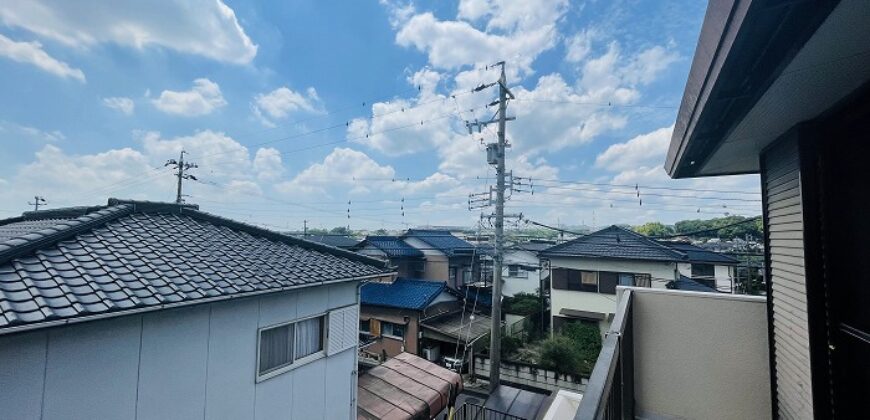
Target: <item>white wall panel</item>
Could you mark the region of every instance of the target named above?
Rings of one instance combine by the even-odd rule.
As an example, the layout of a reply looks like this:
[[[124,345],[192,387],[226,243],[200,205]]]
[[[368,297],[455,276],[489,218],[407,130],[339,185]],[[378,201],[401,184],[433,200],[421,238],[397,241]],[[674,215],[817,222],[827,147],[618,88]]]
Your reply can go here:
[[[42,403],[42,396],[46,355],[47,332],[36,332],[30,333],[0,337],[0,418],[17,419],[37,419],[41,417]]]
[[[206,394],[206,419],[217,419],[236,420],[253,419],[254,415],[255,394],[254,389],[256,362],[258,315],[258,303],[256,299],[246,299],[233,304],[222,305],[218,304],[212,306],[208,355],[208,386]]]

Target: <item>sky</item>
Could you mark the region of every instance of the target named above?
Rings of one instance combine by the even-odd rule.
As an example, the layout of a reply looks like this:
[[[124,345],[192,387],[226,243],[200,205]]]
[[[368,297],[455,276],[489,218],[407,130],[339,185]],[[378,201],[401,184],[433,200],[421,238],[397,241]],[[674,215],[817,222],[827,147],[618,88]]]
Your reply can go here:
[[[106,204],[108,197],[173,202],[177,183],[166,161],[186,151],[185,159],[198,165],[184,184],[185,200],[209,212],[275,229],[328,228],[389,229],[426,225],[474,226],[492,207],[469,209],[468,194],[489,191],[495,172],[486,162],[485,145],[496,140],[494,127],[469,134],[465,122],[492,118],[497,91],[491,88],[473,94],[472,88],[499,78],[494,63],[505,60],[508,85],[517,98],[509,103],[507,166],[515,180],[506,211],[545,224],[601,226],[760,213],[759,180],[753,175],[671,181],[662,167],[706,7],[699,1],[568,1],[564,0],[354,1],[243,2],[230,0],[94,1],[0,1],[0,195],[0,218],[20,215],[37,194],[46,198],[48,208]]]

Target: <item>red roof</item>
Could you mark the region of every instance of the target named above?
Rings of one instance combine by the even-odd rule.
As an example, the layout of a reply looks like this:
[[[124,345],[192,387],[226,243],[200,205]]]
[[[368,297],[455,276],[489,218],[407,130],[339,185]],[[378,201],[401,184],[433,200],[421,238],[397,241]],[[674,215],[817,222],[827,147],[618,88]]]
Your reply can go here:
[[[407,353],[401,353],[383,364],[370,370],[358,379],[358,419],[366,420],[371,419],[404,419],[433,418],[447,406],[451,395],[456,396],[462,389],[462,380],[459,374],[417,356]]]

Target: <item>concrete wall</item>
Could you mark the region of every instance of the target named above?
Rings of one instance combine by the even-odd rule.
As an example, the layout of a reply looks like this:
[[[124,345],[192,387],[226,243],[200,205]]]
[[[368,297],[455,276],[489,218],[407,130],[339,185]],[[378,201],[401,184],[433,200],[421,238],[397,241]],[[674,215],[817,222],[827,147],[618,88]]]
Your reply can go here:
[[[521,250],[512,250],[506,252],[505,256],[503,274],[503,287],[502,292],[503,296],[512,296],[519,292],[523,292],[535,294],[536,290],[540,285],[540,274],[539,270],[527,271],[527,277],[513,277],[509,276],[508,265],[517,264],[524,266],[530,266],[539,267],[539,259],[533,252]]]
[[[228,419],[335,419],[355,417],[355,387],[351,386],[356,366],[356,351],[352,348],[256,383],[257,328],[325,312],[331,309],[356,304],[356,282],[342,284],[307,288],[299,291],[120,317],[0,337],[0,418],[7,419]]]
[[[637,415],[646,418],[764,419],[771,417],[766,303],[764,297],[638,288],[633,288],[633,319],[635,394]]]
[[[550,258],[551,264],[551,269],[563,268],[592,271],[628,272],[633,273],[649,273],[652,277],[651,288],[665,288],[666,280],[671,280],[675,278],[676,263],[646,261],[585,258],[573,257],[571,258]],[[551,281],[551,331],[553,331],[553,322],[552,317],[558,316],[562,308],[609,314],[615,314],[617,305],[615,295],[568,290],[553,289]],[[605,320],[599,324],[603,332],[609,327],[609,321]]]
[[[558,373],[544,368],[523,363],[513,363],[509,361],[502,361],[500,370],[501,380],[507,382],[525,387],[534,388],[538,390],[555,392],[563,389],[583,393],[588,383],[588,378],[567,374]],[[487,356],[474,355],[473,372],[474,377],[488,379],[491,367],[491,361]]]

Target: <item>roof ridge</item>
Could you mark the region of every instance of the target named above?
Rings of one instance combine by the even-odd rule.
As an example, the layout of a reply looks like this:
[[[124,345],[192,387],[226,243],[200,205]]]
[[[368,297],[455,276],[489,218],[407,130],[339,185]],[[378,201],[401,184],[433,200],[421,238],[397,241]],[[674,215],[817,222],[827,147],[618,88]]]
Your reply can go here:
[[[657,240],[629,229],[628,229],[615,225],[610,226],[614,227],[623,231],[631,234],[645,241],[648,241],[653,244],[669,251],[675,253],[683,258],[687,258],[687,254],[683,252],[677,250],[669,246],[665,245],[661,243]]]
[[[99,210],[85,214],[70,220],[61,220],[54,226],[27,233],[0,243],[0,265],[4,264],[15,258],[90,230],[133,212],[133,207],[128,204],[117,204],[119,205],[108,206]]]
[[[231,219],[206,212],[196,209],[191,209],[182,213],[191,217],[217,224],[223,225],[227,227],[272,240],[282,242],[286,244],[300,246],[312,250],[324,252],[336,256],[347,258],[354,261],[389,269],[389,263],[378,259],[355,252],[331,246],[323,243],[312,241],[271,230],[247,223]]]

